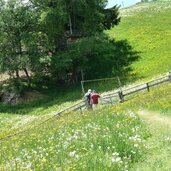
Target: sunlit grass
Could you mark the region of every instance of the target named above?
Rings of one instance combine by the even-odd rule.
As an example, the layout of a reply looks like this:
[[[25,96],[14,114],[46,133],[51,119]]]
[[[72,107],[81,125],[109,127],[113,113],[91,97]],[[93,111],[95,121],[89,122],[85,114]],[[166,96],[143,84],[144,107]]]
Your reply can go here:
[[[135,110],[144,109],[144,108],[149,110],[161,112],[159,113],[166,115],[171,116],[171,93],[170,95],[171,89],[171,83],[167,83],[167,84],[162,85],[155,88],[153,88],[147,93],[148,92],[142,93],[138,93],[134,96],[128,99],[128,101],[124,103],[122,107],[125,108],[131,108]]]
[[[81,88],[76,91],[52,94],[46,99],[30,103],[15,106],[3,105],[0,106],[0,137],[4,137],[10,134],[32,127],[30,130],[6,140],[0,141],[0,170],[31,170],[108,170],[125,171],[130,169],[136,162],[140,161],[142,156],[146,154],[146,145],[145,141],[150,135],[146,129],[145,125],[139,118],[134,111],[145,109],[158,111],[164,115],[170,116],[171,108],[171,88],[170,83],[150,90],[150,93],[138,94],[122,104],[115,106],[106,106],[94,114],[92,111],[86,112],[82,115],[78,113],[65,114],[60,117],[58,116],[43,125],[36,127],[41,122],[51,116],[54,112],[59,111],[77,102],[81,97]],[[119,27],[109,31],[110,35],[119,39],[127,39],[133,47],[134,45],[136,51],[140,51],[141,60],[133,64],[134,71],[133,72],[146,79],[168,71],[171,67],[171,54],[170,49],[171,44],[170,39],[171,33],[170,18],[171,16],[170,3],[163,4],[159,3],[153,3],[156,5],[150,4],[141,11],[141,4],[139,10],[123,19]],[[169,136],[165,143],[170,143]],[[150,6],[151,10],[147,10]]]
[[[8,171],[11,167],[15,170],[54,170],[58,169],[71,170],[119,170],[117,171],[128,169],[131,167],[132,163],[137,162],[146,148],[145,139],[149,136],[143,124],[134,112],[118,112],[113,111],[113,107],[108,107],[107,109],[103,109],[95,114],[96,113],[89,112],[82,115],[78,113],[55,118],[51,121],[29,132],[11,139],[1,142],[1,148],[0,167]]]
[[[133,46],[136,51],[140,52],[141,59],[133,64],[132,66],[134,69],[133,73],[142,78],[150,78],[154,76],[162,73],[167,72],[171,69],[171,27],[170,23],[171,13],[171,2],[157,2],[153,3],[143,3],[130,8],[124,9],[120,13],[124,15],[119,26],[107,32],[110,36],[119,40],[127,39],[131,46]]]

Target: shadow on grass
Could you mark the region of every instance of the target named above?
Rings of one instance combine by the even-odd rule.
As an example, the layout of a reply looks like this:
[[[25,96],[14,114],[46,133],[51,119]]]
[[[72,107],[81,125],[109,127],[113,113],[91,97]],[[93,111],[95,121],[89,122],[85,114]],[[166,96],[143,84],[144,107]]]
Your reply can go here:
[[[138,75],[134,74],[133,76],[129,74],[132,72],[131,64],[134,62],[140,59],[139,52],[134,51],[132,46],[130,45],[129,44],[127,40],[122,40],[120,41],[114,41],[113,56],[109,56],[110,60],[113,59],[113,64],[109,64],[108,62],[97,63],[97,67],[95,62],[94,68],[98,68],[98,73],[102,73],[104,68],[108,68],[108,75],[102,74],[98,74],[97,72],[98,77],[96,78],[112,77],[116,77],[112,80],[108,80],[102,81],[85,84],[84,83],[84,88],[86,92],[88,89],[94,89],[98,92],[101,93],[105,91],[109,91],[120,88],[120,84],[117,77],[115,76],[119,76],[121,83],[122,86],[129,83],[134,80],[139,79]],[[0,113],[25,115],[29,114],[35,110],[42,107],[41,111],[54,106],[55,105],[62,105],[63,103],[70,102],[75,103],[73,102],[80,99],[83,97],[83,93],[81,89],[81,84],[76,84],[78,85],[69,86],[65,86],[65,85],[55,89],[51,89],[44,91],[41,92],[44,96],[45,97],[28,103],[15,105],[6,105],[0,104]],[[42,114],[38,111],[38,115]],[[104,65],[109,65],[109,68],[108,66],[104,66]],[[115,66],[115,68],[112,67]]]
[[[82,96],[81,92],[81,88],[77,85],[76,86],[68,87],[65,88],[67,89],[61,88],[62,89],[44,90],[39,92],[42,94],[42,97],[36,100],[29,102],[15,105],[3,104],[1,102],[0,107],[0,113],[13,114],[25,115],[29,114],[33,111],[39,108],[41,108],[41,112],[44,108],[44,110],[54,106],[55,105],[59,106],[64,103],[69,102],[73,102],[77,100],[80,100]],[[39,116],[42,113],[38,113]]]

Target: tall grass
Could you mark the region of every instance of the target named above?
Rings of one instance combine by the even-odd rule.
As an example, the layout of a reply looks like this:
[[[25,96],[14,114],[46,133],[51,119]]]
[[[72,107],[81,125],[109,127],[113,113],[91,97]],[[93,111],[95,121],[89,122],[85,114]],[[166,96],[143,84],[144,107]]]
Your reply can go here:
[[[135,162],[139,161],[146,149],[145,139],[150,136],[143,123],[133,111],[138,109],[147,108],[151,110],[158,110],[168,114],[171,110],[170,83],[167,86],[152,90],[147,94],[141,94],[126,102],[117,106],[108,106],[96,113],[87,112],[82,115],[76,113],[70,114],[66,114],[62,117],[58,117],[41,126],[3,141],[0,141],[0,170],[30,170],[117,170],[115,171],[129,170]],[[147,6],[137,6],[139,10],[123,18],[119,27],[108,32],[112,36],[116,37],[116,39],[128,39],[131,45],[135,47],[135,50],[141,52],[141,59],[137,62],[133,64],[134,74],[138,74],[141,78],[145,77],[148,78],[167,71],[171,68],[170,57],[171,53],[169,51],[171,43],[170,35],[171,35],[169,22],[171,14],[170,9],[170,3],[165,4],[157,3],[152,3]],[[28,128],[35,125],[52,114],[54,111],[58,111],[74,103],[81,98],[81,89],[66,91],[59,93],[51,94],[44,99],[31,103],[14,106],[0,105],[1,133],[1,137],[24,128]],[[88,84],[87,88],[95,89],[100,92],[104,85],[99,83],[91,86]]]
[[[71,114],[73,115],[66,115],[61,118],[57,118],[39,128],[37,128],[30,132],[13,138],[13,139],[1,142],[0,168],[6,170],[14,169],[12,170],[58,170],[56,169],[66,170],[116,170],[120,171],[129,169],[133,163],[139,160],[146,147],[144,140],[149,136],[143,124],[134,112],[114,112],[112,107],[96,113],[85,113],[85,115]]]
[[[122,107],[127,108],[131,108],[135,110],[142,109],[147,109],[160,112],[161,114],[168,115],[169,117],[171,110],[171,93],[170,95],[171,87],[169,82],[166,86],[166,84],[164,85],[158,86],[157,88],[151,89],[149,93],[141,94],[143,93],[138,94],[134,97],[133,98],[128,100]]]

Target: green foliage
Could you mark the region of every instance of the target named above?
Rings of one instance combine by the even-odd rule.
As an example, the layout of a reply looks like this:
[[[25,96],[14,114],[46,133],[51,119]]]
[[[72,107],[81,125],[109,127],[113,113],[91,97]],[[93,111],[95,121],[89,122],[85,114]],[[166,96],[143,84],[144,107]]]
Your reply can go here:
[[[119,17],[119,7],[115,6],[109,9],[105,9],[104,12],[104,16],[105,14],[103,25],[105,29],[111,29],[113,26],[118,25],[119,21],[120,22],[121,17]]]
[[[44,78],[45,78],[57,81],[68,79],[65,75],[72,73],[75,77],[79,77],[79,72],[74,67],[76,63],[75,60],[82,60],[78,54],[75,58],[72,53],[72,59],[70,56],[66,56],[67,44],[68,37],[73,36],[78,33],[79,37],[86,36],[91,36],[98,32],[118,24],[119,20],[118,13],[118,9],[116,6],[111,9],[104,9],[107,0],[90,1],[84,0],[76,1],[60,0],[50,1],[34,0],[24,3],[19,0],[15,0],[13,1],[2,1],[0,20],[1,29],[0,30],[0,72],[7,72],[11,77],[15,78],[19,81],[20,78],[19,71],[23,70],[27,78],[29,86],[31,80],[29,77],[28,71],[30,71],[38,83]],[[104,20],[108,23],[104,26]],[[91,52],[93,57],[95,55]]]
[[[128,41],[115,41],[111,39],[104,35],[98,35],[91,37],[82,39],[73,44],[69,46],[68,50],[64,53],[60,54],[59,55],[54,57],[52,63],[55,67],[51,67],[56,71],[60,68],[59,66],[63,67],[61,71],[66,72],[64,73],[70,72],[74,75],[80,75],[81,70],[83,70],[84,74],[84,78],[87,79],[99,78],[115,76],[123,74],[127,75],[127,73],[131,70],[130,65],[134,61],[138,60],[138,52],[134,52],[132,48],[127,42]],[[58,62],[61,60],[62,64]]]
[[[142,94],[130,100],[116,106],[106,106],[95,114],[91,113],[84,113],[84,115],[79,115],[79,113],[65,114],[63,116],[54,118],[47,123],[35,128],[37,124],[52,116],[53,112],[58,111],[73,104],[76,99],[80,97],[80,91],[67,90],[71,93],[58,89],[56,93],[49,94],[48,98],[42,96],[42,100],[38,100],[29,104],[24,104],[16,106],[0,105],[0,137],[2,137],[28,128],[35,127],[33,129],[20,135],[8,140],[0,142],[1,153],[0,156],[0,169],[5,170],[36,170],[115,170],[131,170],[133,164],[141,159],[142,155],[146,153],[144,141],[149,136],[143,124],[134,112],[127,111],[147,108],[151,110],[161,111],[164,114],[170,115],[171,106],[170,93],[170,84],[153,90],[146,94]],[[108,46],[105,51],[114,52],[122,56],[121,61],[127,69],[127,65],[132,59],[130,57],[135,55],[129,46],[127,41],[123,42],[119,40],[115,41],[104,38],[91,37],[89,41],[85,39],[69,47],[70,51],[66,51],[58,55],[53,55],[52,57],[45,55],[35,60],[40,61],[33,66],[36,71],[36,65],[40,64],[40,68],[37,72],[55,73],[54,65],[51,66],[51,59],[54,60],[53,64],[59,62],[60,67],[58,72],[72,70],[74,60],[75,66],[79,65],[88,71],[86,63],[91,58],[90,49],[93,57],[100,56],[98,52],[102,53],[102,59],[106,59],[105,53],[102,49],[103,45]],[[166,69],[156,62],[154,67],[150,61],[158,61],[154,56],[154,51],[150,52],[146,47],[146,44],[141,44],[141,38],[145,40],[138,30],[137,34],[133,29],[134,34],[139,37],[132,37],[133,33],[128,33],[124,30],[122,34],[130,35],[129,40],[133,46],[137,43],[137,50],[144,49],[142,59],[133,65],[140,69],[144,68],[142,75],[150,77],[158,72],[164,72],[170,67],[168,51],[164,51],[166,56],[165,59],[159,58],[160,50],[155,51],[158,58],[166,67]],[[170,139],[163,141],[164,137],[162,133],[161,137],[153,138],[154,142],[150,142],[153,146],[158,148],[164,144],[165,150],[170,152],[168,148],[170,144]],[[162,162],[156,160],[153,164],[152,169],[160,168],[165,169],[165,165],[159,166]],[[159,35],[161,43],[161,50],[163,50],[163,43],[170,40],[162,40]],[[148,161],[145,157],[143,161],[151,162],[154,158],[150,155]],[[166,20],[170,15],[169,11],[160,13],[165,14]],[[158,150],[158,155],[165,159],[166,155],[161,155],[162,150]],[[34,54],[34,44],[32,41],[32,50],[30,54]],[[39,47],[41,52],[45,53],[46,48]],[[155,132],[160,132],[159,128],[154,126]],[[129,54],[126,59],[124,54],[125,50]],[[120,47],[120,51],[112,49],[114,47]],[[39,37],[32,37],[42,40],[43,34]],[[170,165],[169,154],[166,162]],[[157,40],[158,29],[154,34]],[[147,56],[147,63],[145,63],[145,51]],[[148,43],[148,47],[151,48],[153,44]],[[170,44],[165,43],[168,49]],[[80,62],[78,55],[82,57]],[[150,154],[154,152],[148,149]],[[148,22],[149,26],[153,21]],[[65,66],[61,67],[60,62]],[[167,30],[167,35],[171,34]],[[41,68],[47,68],[42,71]],[[109,59],[113,58],[113,54]],[[92,45],[94,49],[91,49]]]
[[[27,46],[27,44],[31,38],[33,29],[35,22],[36,16],[33,15],[31,10],[29,6],[23,6],[20,2],[14,1],[9,1],[7,4],[2,7],[1,16],[0,14],[1,21],[0,26],[1,24],[1,28],[0,30],[1,34],[0,38],[1,42],[0,47],[0,71],[10,73],[10,75],[14,77],[14,72],[16,72],[16,76],[19,77],[18,72],[19,70],[23,70],[23,68],[28,68],[29,70],[31,66],[30,59],[28,53],[26,53],[27,49],[26,44]]]

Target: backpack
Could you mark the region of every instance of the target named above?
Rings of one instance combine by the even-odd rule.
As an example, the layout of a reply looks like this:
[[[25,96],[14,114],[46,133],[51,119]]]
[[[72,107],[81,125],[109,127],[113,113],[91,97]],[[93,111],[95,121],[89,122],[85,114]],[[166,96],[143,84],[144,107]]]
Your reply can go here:
[[[91,95],[91,93],[90,93],[86,95],[86,98],[89,103],[90,103]]]

